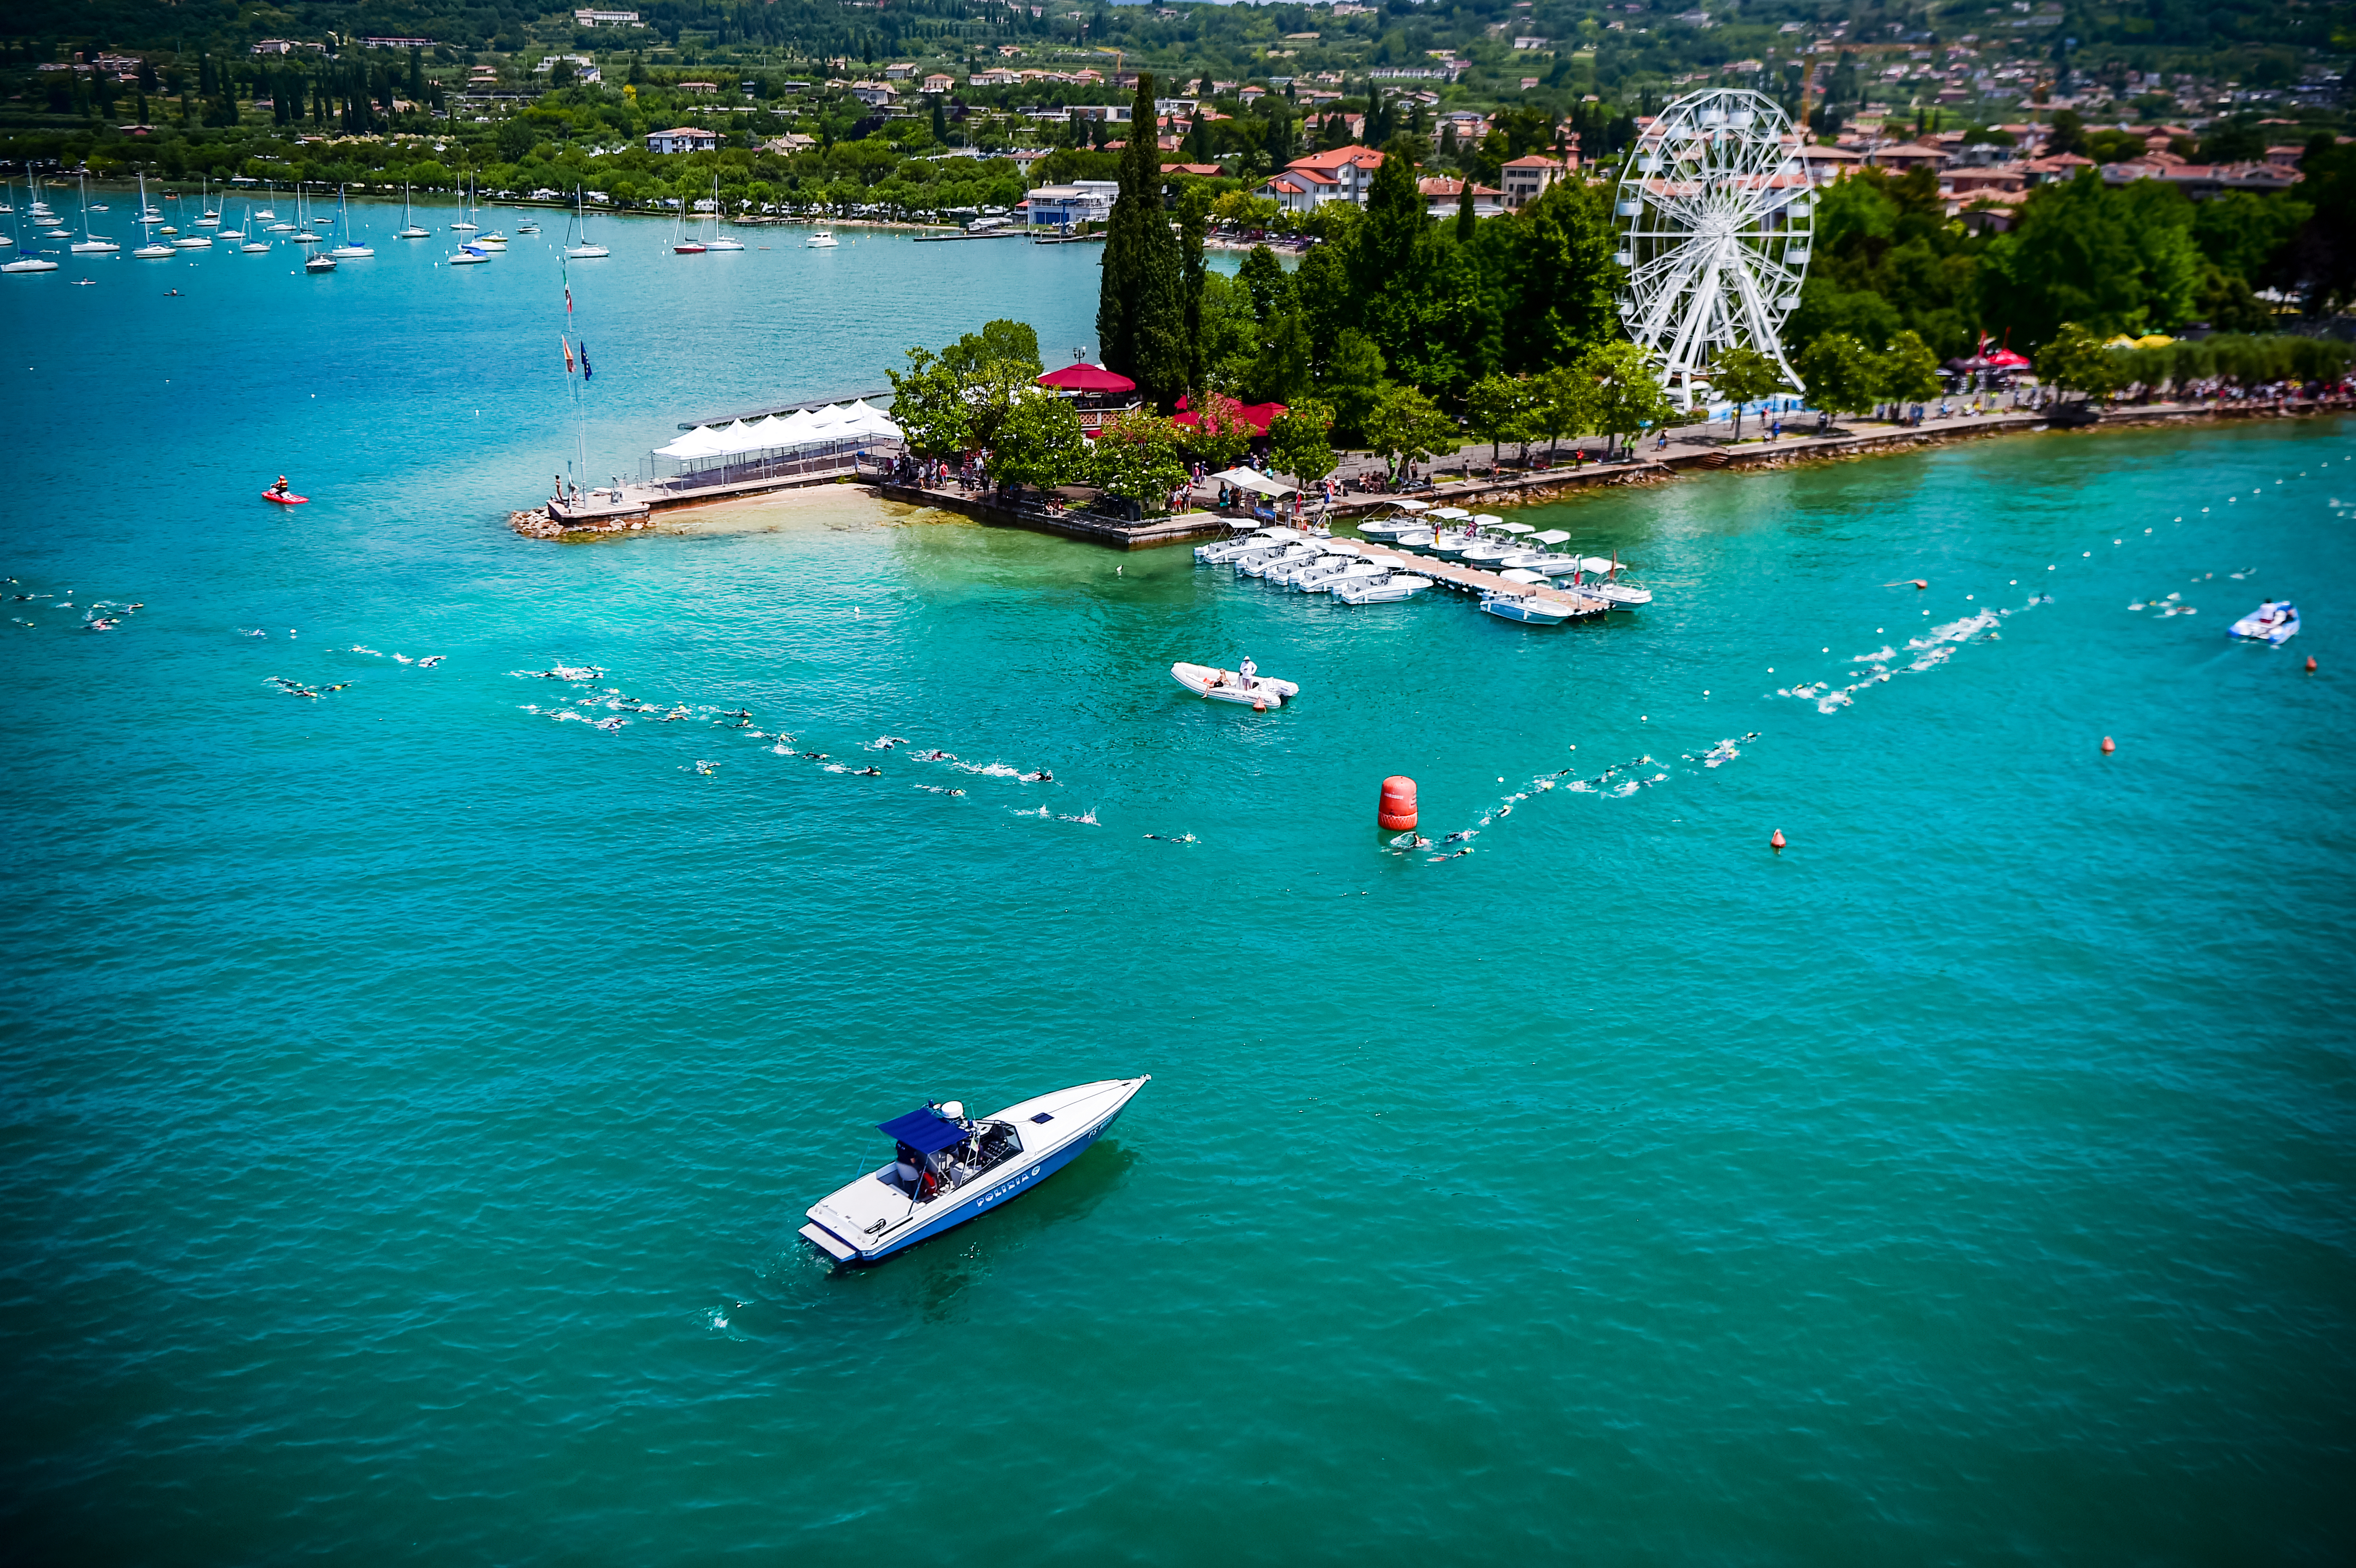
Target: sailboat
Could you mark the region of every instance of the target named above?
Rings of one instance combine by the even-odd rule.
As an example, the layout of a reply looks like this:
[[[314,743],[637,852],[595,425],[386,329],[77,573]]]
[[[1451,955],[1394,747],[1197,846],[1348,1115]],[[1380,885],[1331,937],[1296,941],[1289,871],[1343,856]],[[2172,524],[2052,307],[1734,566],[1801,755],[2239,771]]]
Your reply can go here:
[[[429,237],[429,231],[414,223],[412,213],[410,186],[404,182],[404,203],[403,226],[395,237],[406,240]]]
[[[177,236],[170,241],[175,249],[188,250],[211,249],[213,242],[209,234],[179,234],[174,229],[167,227],[161,231]]]
[[[338,195],[338,215],[343,235],[342,242],[332,248],[327,254],[337,260],[366,259],[375,254],[370,247],[354,242],[350,237],[348,203],[343,187],[339,185]]]
[[[712,214],[712,236],[706,241],[707,249],[717,251],[742,251],[746,249],[742,241],[720,235],[719,229],[721,207],[719,197],[717,175],[713,179]]]
[[[27,251],[21,250],[15,258],[0,264],[0,273],[18,274],[40,272],[58,270],[58,262]],[[28,176],[28,182],[37,192],[38,185]],[[10,193],[13,197],[13,182]]]
[[[295,187],[297,211],[296,216],[296,228],[288,237],[296,243],[314,244],[320,242],[321,236],[311,231],[309,219],[305,212],[305,194],[299,181]]]
[[[195,221],[195,226],[200,228],[218,228],[220,222],[220,214],[210,207],[209,193],[209,178],[200,176],[200,203],[202,209],[199,217]]]
[[[472,234],[477,232],[478,227],[473,220],[473,204],[470,186],[462,179],[461,203],[462,207],[461,219],[451,226],[455,233]]]
[[[688,206],[685,198],[681,197],[680,213],[675,224],[673,251],[680,254],[701,254],[708,249],[698,237],[685,235],[683,230],[684,219]]]
[[[263,214],[256,213],[249,196],[249,211],[245,229],[239,232],[242,242],[240,247],[241,253],[252,254],[267,253],[273,247],[269,241],[259,238],[259,234],[267,231],[255,229],[257,221]]]
[[[333,255],[324,251],[312,253],[304,262],[304,271],[307,273],[317,274],[330,272],[337,270],[338,263]]]
[[[280,219],[273,207],[264,208],[254,216],[265,225],[266,231],[280,234],[291,234],[298,225]],[[274,184],[270,188],[270,199],[274,203]]]
[[[58,229],[63,227],[63,219],[56,216],[52,208],[40,198],[38,176],[29,176],[32,192],[32,198],[29,210],[33,225],[37,228]]]
[[[265,207],[259,209],[252,209],[250,203],[249,220],[270,224],[277,221],[277,216],[273,208]],[[274,183],[269,188],[268,199],[274,201]]]
[[[139,177],[144,243],[133,252],[134,258],[153,260],[169,258],[175,253],[169,245],[156,242],[152,232],[153,227],[160,218],[160,211],[148,204],[145,190],[143,171]]]
[[[118,254],[121,247],[110,239],[91,236],[89,228],[89,207],[85,175],[81,179],[81,192],[84,234],[81,240],[72,243],[70,248],[72,254]]]
[[[570,259],[598,259],[609,257],[611,252],[605,247],[591,242],[586,233],[585,208],[582,199],[581,187],[576,186],[576,220],[579,243],[566,247],[564,253]]]

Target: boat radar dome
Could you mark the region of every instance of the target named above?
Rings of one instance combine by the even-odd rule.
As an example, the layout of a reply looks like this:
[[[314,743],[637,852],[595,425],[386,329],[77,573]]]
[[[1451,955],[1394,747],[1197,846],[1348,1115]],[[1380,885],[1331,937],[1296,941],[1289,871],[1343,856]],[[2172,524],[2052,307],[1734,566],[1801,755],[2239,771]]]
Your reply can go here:
[[[950,1101],[942,1103],[938,1108],[942,1115],[951,1120],[963,1120],[965,1113],[962,1102]]]

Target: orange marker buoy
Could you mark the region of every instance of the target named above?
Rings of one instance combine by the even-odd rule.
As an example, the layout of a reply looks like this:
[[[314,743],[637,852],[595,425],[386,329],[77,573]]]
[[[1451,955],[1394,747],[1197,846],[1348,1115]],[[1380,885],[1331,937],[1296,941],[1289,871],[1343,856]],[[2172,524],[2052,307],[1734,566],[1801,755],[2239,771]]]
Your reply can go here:
[[[2306,659],[2305,669],[2308,673],[2315,673],[2318,667],[2317,661],[2312,655]]]
[[[1926,580],[1911,580],[1913,585],[1919,590],[1927,590],[1928,584]]]
[[[1780,854],[1786,846],[1786,840],[1784,836],[1778,827],[1772,834],[1770,842],[1772,849]]]
[[[2114,753],[2115,750],[2115,741],[2109,736],[2104,736],[2101,744],[2101,751],[2103,754],[2107,755]]]
[[[1253,712],[1258,713],[1264,713],[1268,710],[1264,701],[1255,700],[1252,705]]]
[[[1395,775],[1383,780],[1378,805],[1378,827],[1390,831],[1406,831],[1414,829],[1418,826],[1417,786],[1414,779],[1402,775]]]

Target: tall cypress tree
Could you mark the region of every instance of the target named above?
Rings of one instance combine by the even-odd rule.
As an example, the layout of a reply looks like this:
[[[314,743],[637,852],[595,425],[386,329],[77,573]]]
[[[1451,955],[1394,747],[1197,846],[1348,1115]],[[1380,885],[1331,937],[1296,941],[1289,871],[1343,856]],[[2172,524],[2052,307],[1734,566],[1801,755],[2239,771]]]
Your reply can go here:
[[[1186,389],[1188,351],[1184,330],[1185,307],[1180,247],[1162,208],[1151,75],[1141,72],[1130,132],[1120,163],[1119,191],[1108,221],[1097,325],[1105,366],[1135,380],[1143,397],[1166,411]]]

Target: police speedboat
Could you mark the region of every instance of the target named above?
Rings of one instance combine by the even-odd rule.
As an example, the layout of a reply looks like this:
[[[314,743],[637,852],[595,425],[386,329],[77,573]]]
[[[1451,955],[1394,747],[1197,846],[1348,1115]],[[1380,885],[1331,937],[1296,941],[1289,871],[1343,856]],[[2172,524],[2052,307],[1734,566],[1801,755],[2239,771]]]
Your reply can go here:
[[[1133,1079],[1100,1081],[1062,1089],[1012,1104],[990,1116],[969,1120],[959,1102],[934,1103],[878,1125],[895,1144],[894,1158],[810,1206],[799,1234],[840,1264],[869,1264],[954,1227],[1029,1189],[1070,1162],[1104,1133],[1136,1093],[1151,1081],[1151,1074]]]

